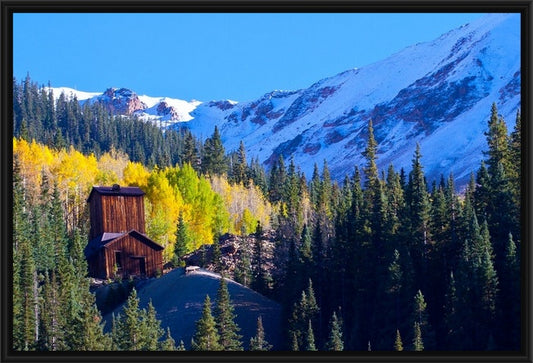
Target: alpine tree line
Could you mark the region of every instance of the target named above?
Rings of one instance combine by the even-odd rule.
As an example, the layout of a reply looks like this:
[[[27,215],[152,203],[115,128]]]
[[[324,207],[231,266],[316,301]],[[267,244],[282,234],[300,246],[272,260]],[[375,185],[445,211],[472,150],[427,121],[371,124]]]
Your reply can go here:
[[[309,182],[291,159],[287,167],[282,156],[266,172],[256,159],[248,164],[243,143],[234,153],[226,154],[218,129],[203,144],[186,131],[162,131],[154,125],[133,118],[113,117],[99,104],[79,106],[76,100],[61,96],[56,103],[50,93],[40,89],[28,78],[18,86],[14,80],[14,136],[29,140],[33,139],[55,148],[71,145],[86,153],[101,153],[116,148],[149,167],[187,165],[210,180],[223,177],[232,185],[255,185],[273,206],[270,224],[276,235],[274,256],[263,257],[261,239],[257,237],[253,253],[241,274],[249,277],[251,287],[281,303],[284,311],[286,350],[518,350],[520,341],[520,168],[521,162],[520,113],[511,134],[494,104],[488,124],[486,157],[462,193],[458,193],[452,174],[428,185],[423,169],[423,152],[417,145],[409,173],[389,167],[386,173],[378,170],[376,162],[378,145],[369,122],[364,165],[345,178],[341,185],[331,180],[327,161],[320,171],[317,165]],[[170,333],[161,329],[152,306],[140,311],[133,290],[122,316],[115,317],[112,332],[104,335],[102,319],[89,289],[83,249],[86,242],[87,218],[72,226],[65,226],[66,214],[61,204],[57,185],[51,185],[43,173],[39,196],[29,195],[15,158],[13,183],[14,199],[13,279],[14,349],[21,350],[185,349],[182,341],[177,348]],[[221,343],[223,332],[212,326],[210,299],[205,304],[191,348],[202,350],[242,350],[237,328],[232,331],[233,343]],[[177,260],[183,257],[178,228],[175,252]],[[139,330],[130,336],[116,336],[116,331],[127,332],[126,326]],[[257,344],[262,347],[265,339],[258,320]],[[264,258],[272,258],[274,269],[266,270]],[[181,215],[175,222],[185,228]]]

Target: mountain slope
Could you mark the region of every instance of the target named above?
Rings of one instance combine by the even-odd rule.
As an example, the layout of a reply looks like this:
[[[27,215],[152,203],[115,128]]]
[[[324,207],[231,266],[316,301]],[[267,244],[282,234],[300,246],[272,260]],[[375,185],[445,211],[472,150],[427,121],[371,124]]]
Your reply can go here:
[[[417,142],[421,144],[424,165],[429,178],[438,178],[440,173],[453,172],[458,179],[465,181],[470,172],[478,167],[485,144],[484,130],[490,113],[491,103],[496,102],[500,111],[511,126],[520,103],[520,44],[518,15],[489,15],[476,22],[452,31],[431,42],[414,45],[380,62],[358,69],[353,69],[320,81],[306,89],[295,92],[273,92],[254,102],[239,105],[218,124],[227,148],[236,149],[241,138],[247,146],[249,156],[257,156],[268,164],[281,155],[293,158],[309,176],[316,161],[321,166],[322,160],[326,159],[335,178],[340,179],[356,165],[361,165],[365,162],[361,154],[366,144],[368,120],[372,119],[378,144],[378,167],[383,170],[391,163],[398,169],[402,167],[409,171],[413,153]],[[194,119],[189,122],[191,130],[204,130],[204,126],[215,121],[204,117],[201,106],[193,112]]]
[[[327,160],[333,178],[340,180],[357,165],[364,165],[365,161],[361,154],[366,144],[368,122],[372,119],[378,144],[378,167],[384,171],[391,162],[397,171],[402,168],[409,172],[416,143],[420,143],[426,175],[431,180],[453,172],[459,184],[467,181],[470,173],[478,168],[485,145],[484,133],[492,104],[495,101],[511,130],[520,104],[520,21],[518,14],[489,14],[476,21],[444,34],[434,41],[413,45],[379,62],[356,69],[352,69],[319,81],[305,89],[294,91],[273,91],[252,102],[236,103],[232,101],[192,102],[136,95],[125,89],[111,89],[99,96],[88,98],[92,102],[104,102],[112,112],[138,115],[148,120],[157,121],[163,127],[188,127],[199,137],[205,139],[211,135],[216,124],[219,128],[227,151],[237,150],[241,139],[245,144],[248,158],[257,157],[267,166],[282,156],[286,159],[294,157],[295,162],[310,177],[314,163],[322,164],[323,160]]]

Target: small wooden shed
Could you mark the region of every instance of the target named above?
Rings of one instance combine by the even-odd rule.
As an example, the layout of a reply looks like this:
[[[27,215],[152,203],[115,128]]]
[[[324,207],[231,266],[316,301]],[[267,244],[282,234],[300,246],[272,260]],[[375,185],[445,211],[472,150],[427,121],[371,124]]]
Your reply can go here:
[[[91,225],[88,245],[84,251],[88,262],[90,276],[103,279],[118,276],[126,277],[133,276],[141,276],[152,277],[162,272],[163,267],[162,258],[163,247],[150,239],[145,233],[144,202],[144,193],[139,187],[121,187],[117,184],[110,187],[93,187],[87,201],[90,206],[90,215]]]

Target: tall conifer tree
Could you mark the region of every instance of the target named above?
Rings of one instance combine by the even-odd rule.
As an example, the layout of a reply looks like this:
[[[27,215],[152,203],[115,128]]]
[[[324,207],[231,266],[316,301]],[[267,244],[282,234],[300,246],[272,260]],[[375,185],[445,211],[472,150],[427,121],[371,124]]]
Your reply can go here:
[[[192,343],[192,349],[199,351],[218,351],[224,348],[220,343],[220,336],[217,330],[215,320],[211,312],[211,301],[208,295],[207,295],[204,301],[201,318],[196,323],[196,329]]]
[[[235,322],[236,315],[234,313],[234,309],[231,303],[227,284],[224,278],[221,278],[217,294],[216,304],[214,312],[214,317],[219,336],[220,336],[220,343],[224,351],[236,351],[243,350],[241,340],[242,336],[237,333],[241,330]]]
[[[250,339],[250,345],[249,350],[252,351],[269,351],[272,347],[265,338],[265,332],[263,327],[262,318],[260,315],[257,320],[257,324],[256,335]]]

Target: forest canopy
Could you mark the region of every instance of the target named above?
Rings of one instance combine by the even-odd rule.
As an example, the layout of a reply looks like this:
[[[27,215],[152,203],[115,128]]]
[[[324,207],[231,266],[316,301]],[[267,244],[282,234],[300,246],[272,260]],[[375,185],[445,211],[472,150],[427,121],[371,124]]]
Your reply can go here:
[[[95,350],[122,347],[102,331],[101,316],[88,289],[87,268],[83,254],[89,222],[86,199],[93,185],[117,184],[140,187],[144,192],[148,236],[165,247],[163,260],[178,265],[177,260],[204,245],[218,246],[219,237],[226,233],[247,237],[249,254],[239,254],[240,272],[249,287],[283,304],[285,329],[281,332],[289,350],[518,350],[520,346],[520,254],[522,241],[521,206],[521,123],[518,111],[514,130],[508,130],[494,103],[486,130],[487,145],[483,163],[472,172],[470,182],[459,193],[452,174],[435,181],[425,179],[422,148],[413,149],[411,170],[376,169],[377,146],[371,120],[368,125],[368,139],[364,151],[365,165],[356,165],[340,184],[331,179],[326,160],[308,180],[292,159],[287,161],[281,157],[266,171],[258,160],[247,160],[242,143],[240,149],[226,153],[217,128],[204,143],[185,130],[162,130],[138,119],[111,116],[98,104],[80,106],[76,99],[57,98],[27,79],[14,84],[13,193],[14,198],[13,279],[14,348],[18,350]],[[267,253],[263,232],[268,230],[273,237],[273,253]],[[155,321],[151,309],[139,312],[139,321]],[[259,325],[254,347],[263,347]],[[129,298],[131,312],[135,311],[135,296]],[[88,332],[72,339],[70,331]]]

